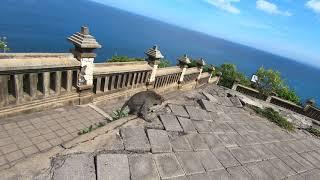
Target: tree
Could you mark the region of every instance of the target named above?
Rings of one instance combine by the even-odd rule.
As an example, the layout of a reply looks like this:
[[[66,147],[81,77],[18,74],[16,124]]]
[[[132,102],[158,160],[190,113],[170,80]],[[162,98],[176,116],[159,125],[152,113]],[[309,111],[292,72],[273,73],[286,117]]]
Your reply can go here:
[[[7,41],[6,42],[6,37],[2,37],[2,39],[0,36],[0,50],[2,50],[5,54],[5,52],[10,50],[10,48],[8,48]]]
[[[242,84],[246,86],[250,86],[250,80],[242,73],[238,71],[236,65],[232,64],[223,64],[219,67],[216,67],[216,71],[222,73],[221,80],[220,78],[219,85],[221,85],[230,88],[231,88],[235,80],[238,79],[240,84]]]
[[[269,69],[267,70],[262,67],[261,67],[257,70],[256,75],[258,76],[257,87],[258,90],[265,95],[271,95],[272,93],[276,93],[280,98],[293,102],[297,104],[300,104],[300,98],[293,89],[290,88],[281,77],[281,76],[280,72]]]

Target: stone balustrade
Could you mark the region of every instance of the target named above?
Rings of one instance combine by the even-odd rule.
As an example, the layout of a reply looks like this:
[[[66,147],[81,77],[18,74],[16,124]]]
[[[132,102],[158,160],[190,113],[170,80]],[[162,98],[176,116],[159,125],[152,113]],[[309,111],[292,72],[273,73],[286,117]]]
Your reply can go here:
[[[25,109],[28,110],[32,104],[40,104],[45,101],[49,101],[53,99],[58,99],[61,97],[74,96],[76,95],[77,79],[80,68],[80,65],[78,60],[74,58],[72,54],[44,53],[14,54],[0,54],[0,114],[7,110],[21,105],[30,106]],[[74,103],[72,99],[67,103]]]
[[[173,85],[177,85],[181,76],[182,70],[180,67],[176,66],[173,67],[161,68],[157,70],[156,77],[154,85],[155,90],[156,89],[167,86]]]
[[[147,62],[143,61],[141,62],[137,61],[137,62],[102,63],[98,63],[94,64],[93,75],[94,75],[93,79],[93,92],[96,96],[100,96],[109,94],[130,89],[139,88],[137,87],[145,86],[151,74],[152,69]]]
[[[192,82],[196,82],[197,79],[200,73],[200,72],[199,68],[195,67],[193,68],[189,68],[187,69],[185,74],[184,75],[183,82],[180,83],[185,84]]]
[[[269,96],[269,97],[262,95],[261,94],[258,90],[248,87],[242,85],[237,83],[235,83],[232,88],[232,89],[255,98],[260,99],[264,101],[266,101],[272,104],[274,104],[278,106],[292,111],[306,116],[312,118],[312,119],[320,121],[320,109],[317,108],[312,105],[307,105],[304,107],[298,105],[294,103],[275,96]]]
[[[211,74],[207,72],[203,72],[205,73],[201,73],[199,80],[197,81],[198,85],[202,85],[205,84],[210,83]]]

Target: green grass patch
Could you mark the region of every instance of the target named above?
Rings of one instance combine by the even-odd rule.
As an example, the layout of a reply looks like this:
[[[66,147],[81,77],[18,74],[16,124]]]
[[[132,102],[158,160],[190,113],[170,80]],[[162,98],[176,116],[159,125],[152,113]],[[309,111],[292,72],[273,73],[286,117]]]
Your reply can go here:
[[[88,133],[101,127],[105,126],[105,123],[103,122],[99,122],[98,124],[90,125],[90,126],[80,130],[78,133],[78,135],[80,135]]]
[[[307,131],[315,136],[320,137],[320,131],[317,129],[311,127],[307,129]]]
[[[127,111],[121,111],[121,109],[113,111],[112,117],[114,122],[115,119],[116,120],[126,117],[129,115]]]
[[[294,131],[295,127],[294,124],[288,121],[278,113],[278,112],[271,108],[266,108],[262,109],[254,106],[250,107],[258,114],[268,119],[276,124],[280,127],[289,131]]]

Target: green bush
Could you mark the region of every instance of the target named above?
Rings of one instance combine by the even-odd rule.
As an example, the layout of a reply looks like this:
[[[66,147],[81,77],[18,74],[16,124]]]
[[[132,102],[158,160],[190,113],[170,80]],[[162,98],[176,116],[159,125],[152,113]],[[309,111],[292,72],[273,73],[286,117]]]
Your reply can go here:
[[[307,131],[315,136],[320,137],[320,131],[317,129],[311,127],[307,129]]]
[[[78,135],[80,135],[88,133],[101,127],[105,126],[105,123],[103,122],[99,122],[98,124],[90,125],[90,126],[83,129],[78,132]]]
[[[161,59],[159,65],[158,63],[158,68],[165,68],[170,66],[170,61],[165,59]]]
[[[223,64],[220,66],[215,68],[217,72],[221,72],[222,74],[221,78],[219,82],[219,85],[224,86],[230,88],[232,88],[233,84],[236,79],[238,79],[240,84],[247,86],[250,86],[251,84],[250,80],[242,73],[238,71],[236,65],[232,64]]]
[[[117,120],[123,118],[123,117],[127,117],[129,115],[128,112],[124,111],[120,111],[122,110],[121,109],[113,111],[113,115],[112,116],[113,120]]]
[[[7,44],[6,37],[2,37],[4,38],[0,37],[0,50],[4,52],[11,50],[10,49]]]
[[[263,109],[253,106],[251,108],[258,114],[264,117],[265,117],[276,124],[280,127],[289,131],[293,131],[295,129],[294,124],[288,121],[284,118],[276,111],[271,108],[267,108]]]
[[[109,60],[107,61],[110,62],[125,62],[140,61],[144,61],[144,59],[142,58],[130,58],[126,56],[111,56],[113,57]]]

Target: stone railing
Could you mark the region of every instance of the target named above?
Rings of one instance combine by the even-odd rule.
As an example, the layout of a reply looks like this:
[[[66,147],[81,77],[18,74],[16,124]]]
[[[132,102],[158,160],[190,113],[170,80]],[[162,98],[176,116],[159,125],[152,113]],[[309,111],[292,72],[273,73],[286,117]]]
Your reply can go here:
[[[294,103],[275,96],[263,96],[258,90],[248,87],[235,83],[232,88],[232,89],[242,93],[268,102],[272,104],[274,104],[278,106],[295,112],[306,116],[312,118],[312,119],[320,121],[320,109],[317,108],[311,105],[307,105],[304,107],[298,105]]]
[[[197,82],[198,85],[201,85],[209,83],[211,81],[209,81],[211,76],[210,73],[206,72],[205,72],[201,74]]]
[[[117,92],[138,88],[142,86],[146,86],[146,84],[150,76],[152,69],[147,62],[143,61],[139,61],[135,62],[113,63],[98,63],[94,64],[93,81],[93,92],[96,96],[100,96],[110,94]]]
[[[254,97],[258,99],[263,100],[265,101],[267,98],[267,96],[262,95],[258,90],[248,87],[244,86],[240,84],[236,84],[234,85],[233,85],[232,89],[247,95]]]
[[[45,103],[49,107],[50,102],[55,101],[59,101],[64,104],[76,104],[77,88],[77,79],[80,68],[80,64],[78,60],[74,58],[72,54],[50,54],[40,53],[18,54],[13,54],[0,54],[0,114],[5,115],[11,111],[14,107],[23,106],[23,111],[27,111],[31,108],[36,108],[40,105]]]
[[[304,110],[303,110],[304,108],[303,107],[298,105],[294,103],[283,99],[275,96],[270,96],[267,101],[271,103],[284,108],[298,113],[303,114]]]
[[[199,68],[195,67],[193,68],[189,68],[187,69],[185,74],[184,75],[182,84],[186,84],[192,82],[196,82],[196,81],[199,76],[200,72]]]
[[[160,67],[157,71],[155,80],[154,84],[154,88],[156,89],[167,86],[174,85],[178,85],[179,80],[181,76],[182,70],[180,67],[176,66],[173,67],[161,68]]]
[[[304,109],[304,115],[306,115],[306,116],[316,120],[320,121],[320,109],[317,108],[310,105],[306,105]]]

